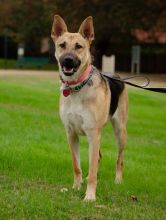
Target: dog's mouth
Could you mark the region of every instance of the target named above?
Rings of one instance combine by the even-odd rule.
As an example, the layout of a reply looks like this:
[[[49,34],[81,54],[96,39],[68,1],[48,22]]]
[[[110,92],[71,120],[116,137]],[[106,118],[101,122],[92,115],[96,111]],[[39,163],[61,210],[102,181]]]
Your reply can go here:
[[[73,74],[76,72],[75,68],[74,68],[63,66],[62,69],[63,73],[68,76],[74,75]]]
[[[81,63],[79,59],[75,57],[71,54],[67,54],[63,55],[60,59],[60,62],[62,70],[64,74],[64,75],[68,76],[72,76],[75,72],[77,72],[78,69]]]

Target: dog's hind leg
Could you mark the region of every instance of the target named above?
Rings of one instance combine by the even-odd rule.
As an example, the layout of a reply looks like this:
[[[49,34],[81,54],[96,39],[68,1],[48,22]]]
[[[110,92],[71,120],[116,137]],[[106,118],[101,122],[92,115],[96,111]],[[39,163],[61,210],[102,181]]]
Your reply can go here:
[[[68,133],[68,141],[70,146],[72,158],[73,165],[74,177],[73,189],[79,190],[81,188],[82,180],[82,172],[80,162],[80,156],[79,143],[79,139],[77,135],[73,133]]]
[[[121,183],[122,179],[123,169],[123,153],[126,141],[126,122],[123,120],[122,119],[120,115],[116,112],[114,117],[112,119],[112,123],[116,139],[118,146],[118,157],[116,165],[116,172],[115,183]]]
[[[98,163],[99,159],[99,155],[100,137],[100,133],[98,129],[94,130],[91,130],[87,132],[87,136],[89,144],[89,171],[87,181],[87,187],[86,194],[84,200],[87,201],[94,201],[96,198],[96,193],[97,179]]]

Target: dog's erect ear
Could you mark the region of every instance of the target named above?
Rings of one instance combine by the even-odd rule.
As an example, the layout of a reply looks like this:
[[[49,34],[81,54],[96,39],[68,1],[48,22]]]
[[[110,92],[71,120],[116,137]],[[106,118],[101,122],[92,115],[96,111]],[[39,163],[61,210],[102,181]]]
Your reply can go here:
[[[66,31],[67,33],[67,27],[63,19],[58,15],[54,15],[54,19],[52,27],[51,36],[53,40],[57,40],[57,38],[64,34]]]
[[[92,16],[90,16],[86,18],[82,23],[79,29],[79,33],[86,39],[91,43],[94,39],[94,31],[93,24],[93,20]]]

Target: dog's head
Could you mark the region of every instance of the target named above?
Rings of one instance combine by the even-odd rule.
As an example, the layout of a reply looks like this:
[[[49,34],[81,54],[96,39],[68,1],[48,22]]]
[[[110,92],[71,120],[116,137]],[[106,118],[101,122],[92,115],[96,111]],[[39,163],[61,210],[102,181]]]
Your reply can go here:
[[[58,62],[59,67],[60,71],[63,75],[69,79],[70,78],[77,78],[87,67],[91,62],[91,57],[89,49],[91,43],[94,38],[93,19],[91,16],[87,17],[82,23],[79,29],[78,33],[69,33],[67,29],[67,27],[64,21],[59,15],[55,15],[54,18],[52,29],[51,36],[55,44],[55,56]]]

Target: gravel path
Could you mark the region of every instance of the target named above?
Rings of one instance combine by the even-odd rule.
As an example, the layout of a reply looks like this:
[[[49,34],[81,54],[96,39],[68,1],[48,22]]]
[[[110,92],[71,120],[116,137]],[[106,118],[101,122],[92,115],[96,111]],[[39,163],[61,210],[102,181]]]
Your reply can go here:
[[[0,70],[0,78],[3,77],[8,77],[13,76],[20,77],[18,76],[35,77],[35,78],[37,77],[41,79],[42,78],[57,80],[59,79],[59,75],[57,71],[51,71],[33,70]],[[166,74],[142,74],[143,76],[147,76],[150,80],[150,84],[149,87],[166,87]],[[130,82],[137,83],[139,82],[140,84],[144,82],[142,80],[137,78],[137,79],[130,80],[132,81]],[[120,73],[120,75],[122,78],[126,76],[130,76],[132,74],[128,73]]]

